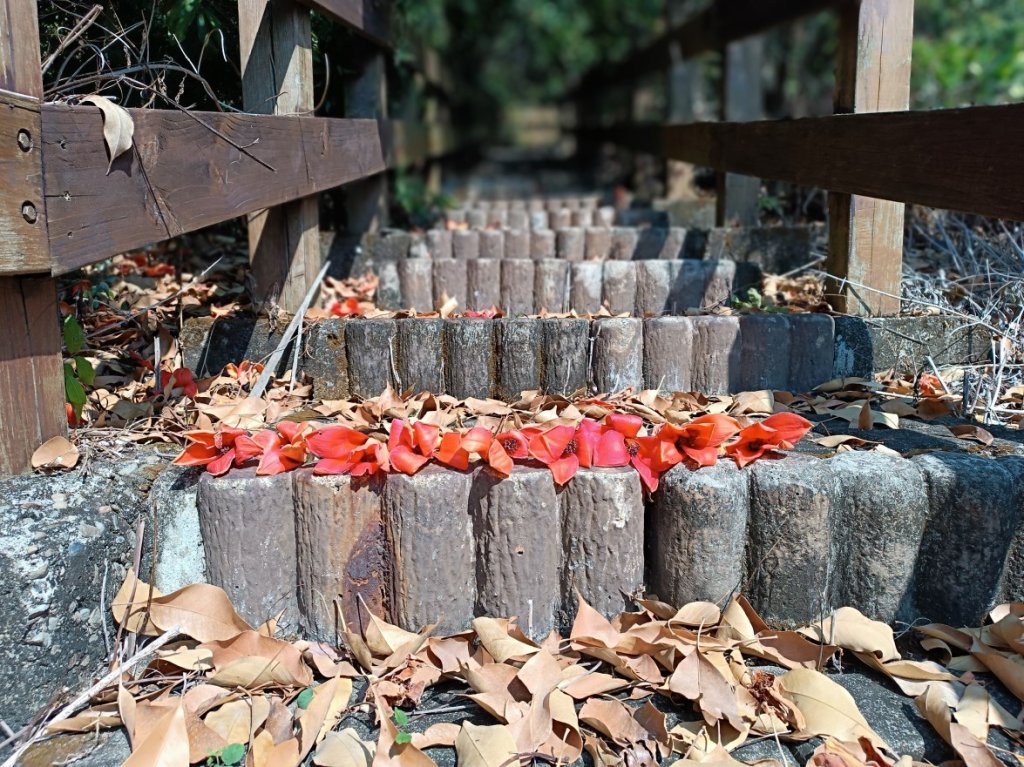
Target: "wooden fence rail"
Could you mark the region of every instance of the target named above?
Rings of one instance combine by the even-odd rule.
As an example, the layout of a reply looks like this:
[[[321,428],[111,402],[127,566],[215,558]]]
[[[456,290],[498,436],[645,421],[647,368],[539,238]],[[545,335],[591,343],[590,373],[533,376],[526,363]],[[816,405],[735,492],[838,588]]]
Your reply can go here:
[[[135,125],[133,148],[109,164],[99,109],[42,103],[43,94],[36,0],[8,0],[0,5],[0,329],[0,474],[25,471],[34,448],[47,438],[66,432],[62,352],[55,276],[134,248],[246,214],[249,218],[250,254],[257,298],[274,298],[283,309],[295,310],[321,266],[317,193],[347,184],[349,232],[357,234],[385,223],[388,203],[385,170],[401,165],[423,166],[457,148],[451,130],[443,125],[388,120],[386,79],[387,59],[393,49],[390,0],[240,0],[238,5],[245,113],[130,109]],[[311,9],[348,26],[363,39],[358,60],[347,62],[357,73],[346,86],[347,117],[313,117]],[[435,61],[425,67],[438,91]]]
[[[576,129],[591,143],[608,139],[643,151],[712,167],[719,171],[718,224],[756,222],[760,181],[742,183],[728,173],[820,186],[829,191],[830,235],[827,270],[841,279],[834,284],[831,299],[838,310],[861,314],[898,313],[905,201],[996,215],[1020,215],[1019,194],[1004,195],[1014,178],[1005,171],[1005,159],[1020,156],[1011,143],[1019,122],[1016,110],[883,114],[869,118],[866,113],[896,113],[908,109],[914,0],[719,0],[704,11],[666,31],[615,68],[604,67],[585,77],[573,92],[578,104]],[[856,115],[856,119],[833,117],[811,120],[761,122],[760,55],[749,48],[752,36],[811,14],[831,10],[838,14],[839,38],[834,104],[836,115]],[[600,97],[610,85],[625,86],[658,71],[667,75],[676,58],[689,59],[714,50],[722,54],[722,124],[675,124],[664,127],[633,125],[617,116],[612,126],[601,121]]]

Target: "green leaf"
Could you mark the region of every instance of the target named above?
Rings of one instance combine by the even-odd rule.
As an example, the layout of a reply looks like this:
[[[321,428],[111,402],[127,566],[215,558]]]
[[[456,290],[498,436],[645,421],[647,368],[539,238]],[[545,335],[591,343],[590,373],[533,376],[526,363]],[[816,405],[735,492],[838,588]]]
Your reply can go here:
[[[394,740],[396,744],[402,745],[410,743],[412,739],[412,737],[409,733],[405,732],[398,732]]]
[[[395,722],[399,727],[403,727],[409,724],[409,720],[408,715],[400,709],[395,709],[393,713],[393,717]]]
[[[245,746],[240,743],[233,743],[221,749],[219,756],[223,764],[229,766],[241,764],[245,757]]]
[[[89,360],[83,357],[74,357],[75,367],[78,377],[85,386],[91,386],[94,384],[96,375],[95,370]]]
[[[306,688],[298,695],[296,701],[299,708],[306,709],[312,700],[314,694],[312,688]]]
[[[64,320],[63,327],[63,336],[64,344],[69,354],[73,356],[79,354],[85,343],[85,337],[84,332],[76,317],[70,315]]]
[[[86,400],[85,391],[81,383],[75,375],[75,369],[65,362],[64,365],[64,395],[67,400],[75,411],[75,418],[82,418],[82,409],[85,405]]]

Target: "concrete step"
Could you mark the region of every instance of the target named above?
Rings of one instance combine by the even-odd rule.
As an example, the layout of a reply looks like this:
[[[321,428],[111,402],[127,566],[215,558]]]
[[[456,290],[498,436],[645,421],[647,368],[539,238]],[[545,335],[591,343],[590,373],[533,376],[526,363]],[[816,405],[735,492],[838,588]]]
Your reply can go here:
[[[628,387],[718,394],[771,388],[803,392],[834,377],[835,323],[831,317],[818,314],[795,315],[708,316],[581,319],[332,319],[314,323],[303,335],[302,369],[314,379],[314,396],[324,399],[377,396],[389,385],[399,391],[429,391],[461,397],[498,398],[515,402],[525,390],[570,394],[584,387],[593,392],[618,392]],[[263,359],[273,351],[279,338],[266,321],[216,320],[188,320],[180,338],[186,365],[200,376],[216,372],[229,362]],[[292,353],[287,353],[283,369],[291,365]]]
[[[910,621],[922,617],[955,625],[975,625],[994,603],[1020,598],[1024,574],[1024,456],[990,457],[938,452],[907,459],[860,451],[823,459],[794,453],[739,469],[729,461],[695,471],[679,465],[664,476],[657,494],[645,500],[633,469],[581,470],[563,489],[556,488],[547,469],[519,467],[503,481],[484,468],[462,473],[431,464],[414,476],[392,475],[366,482],[346,476],[315,477],[308,469],[267,479],[239,470],[220,478],[202,475],[198,503],[210,579],[226,589],[244,617],[257,624],[279,609],[312,634],[330,638],[341,624],[362,625],[368,608],[411,630],[439,621],[441,631],[458,631],[476,615],[516,615],[535,638],[572,623],[577,591],[609,618],[623,609],[630,594],[646,590],[675,605],[695,600],[720,602],[741,589],[771,625],[788,626],[814,621],[837,606],[852,605],[874,619]],[[238,524],[236,509],[245,509],[246,524]],[[277,563],[263,562],[269,545]],[[279,543],[294,534],[295,547]]]

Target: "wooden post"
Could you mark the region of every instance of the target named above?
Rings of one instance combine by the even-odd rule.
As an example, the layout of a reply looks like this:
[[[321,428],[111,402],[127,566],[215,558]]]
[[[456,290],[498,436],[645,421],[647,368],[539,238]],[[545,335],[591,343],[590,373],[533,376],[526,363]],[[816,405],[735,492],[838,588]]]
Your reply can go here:
[[[700,62],[690,58],[686,58],[678,41],[674,41],[670,49],[671,63],[667,77],[667,123],[687,123],[695,121],[703,110],[700,87],[703,74]],[[666,160],[666,199],[692,199],[696,197],[694,182],[695,168],[692,164],[673,160]],[[666,15],[668,27],[672,29],[685,22],[691,14],[695,12],[696,6],[692,0],[669,0],[666,4]]]
[[[43,97],[36,0],[6,0],[0,7],[0,88],[20,95],[3,98],[0,137],[0,349],[0,475],[28,471],[33,450],[48,438],[66,433],[62,356],[56,284],[51,275],[42,179],[41,138],[39,100]]]
[[[830,301],[837,311],[863,315],[899,314],[901,283],[905,204],[842,194],[829,194],[830,243],[827,270],[839,280],[830,291]],[[840,9],[840,39],[835,94],[835,112],[840,113],[880,112],[906,110],[909,105],[911,57],[913,32],[913,0],[851,0]],[[842,283],[843,278],[859,284]]]
[[[727,121],[748,121],[761,119],[763,115],[763,89],[761,75],[763,56],[763,41],[759,36],[728,44],[723,51],[722,66],[721,118]],[[732,225],[755,226],[759,223],[759,204],[761,180],[755,177],[718,173],[716,219],[718,226]]]
[[[288,0],[239,0],[238,9],[244,108],[250,112],[262,114],[311,114],[314,106],[310,15],[308,8]],[[317,195],[251,214],[248,221],[250,252],[254,297],[258,303],[270,302],[287,311],[296,311],[321,265]]]
[[[379,48],[360,41],[352,40],[356,58],[347,62],[347,66],[356,68],[354,76],[345,83],[346,117],[387,120],[386,58]],[[343,190],[348,235],[358,237],[369,232],[377,231],[388,223],[388,180],[385,172],[345,186]]]

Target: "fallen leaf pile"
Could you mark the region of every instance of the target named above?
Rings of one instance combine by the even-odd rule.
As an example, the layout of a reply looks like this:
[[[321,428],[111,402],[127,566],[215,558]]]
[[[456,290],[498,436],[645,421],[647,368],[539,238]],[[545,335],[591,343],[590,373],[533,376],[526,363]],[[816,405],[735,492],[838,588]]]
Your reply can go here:
[[[126,765],[177,767],[230,753],[250,767],[296,767],[309,755],[319,767],[431,767],[430,748],[454,747],[459,765],[501,767],[538,761],[569,765],[586,751],[596,765],[740,765],[730,752],[755,739],[823,740],[809,761],[818,767],[910,767],[912,758],[893,753],[845,689],[823,672],[833,658],[845,652],[890,678],[969,767],[994,767],[999,764],[986,740],[994,727],[1021,743],[1022,720],[995,702],[979,672],[991,673],[1019,698],[1024,699],[1024,604],[1008,604],[993,610],[991,624],[971,631],[933,624],[919,628],[925,646],[945,662],[905,660],[897,651],[892,630],[849,607],[836,610],[827,620],[795,631],[772,631],[740,595],[723,610],[711,603],[695,601],[678,609],[655,599],[637,599],[639,609],[607,620],[581,598],[569,637],[553,633],[538,643],[528,638],[513,620],[479,616],[465,632],[433,637],[429,626],[416,634],[368,614],[361,633],[343,627],[339,646],[278,637],[275,620],[252,628],[235,612],[222,589],[200,583],[164,596],[130,573],[111,606],[121,636],[133,642],[170,631],[180,636],[140,667],[124,668],[119,682],[96,694],[89,709],[39,732],[48,734],[124,726],[134,751]],[[463,691],[467,718],[477,709],[491,724],[443,722],[419,732],[410,722],[432,709],[417,710],[426,689],[441,684]],[[367,740],[348,718],[373,714],[377,735]],[[785,670],[782,674],[753,664],[762,660]]]

